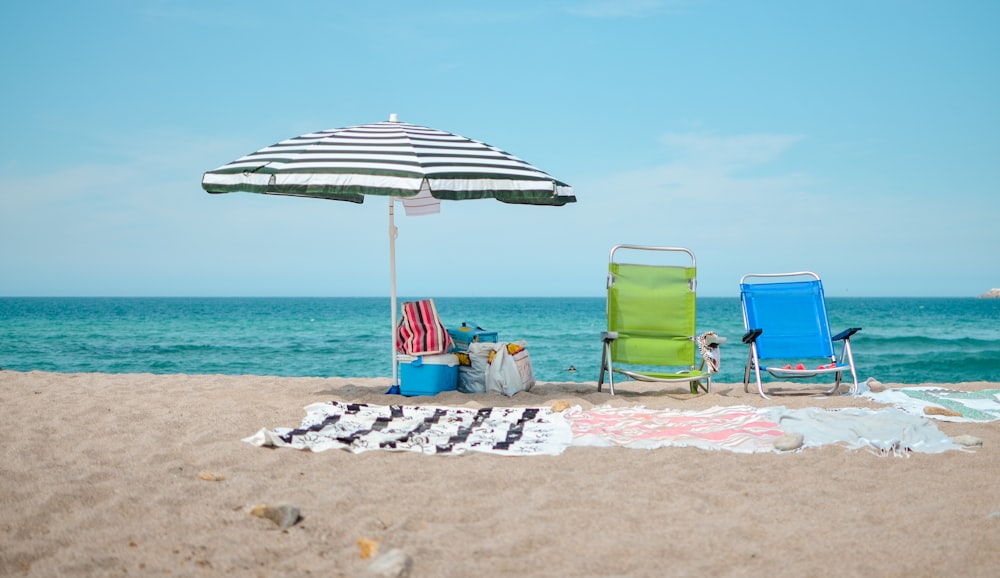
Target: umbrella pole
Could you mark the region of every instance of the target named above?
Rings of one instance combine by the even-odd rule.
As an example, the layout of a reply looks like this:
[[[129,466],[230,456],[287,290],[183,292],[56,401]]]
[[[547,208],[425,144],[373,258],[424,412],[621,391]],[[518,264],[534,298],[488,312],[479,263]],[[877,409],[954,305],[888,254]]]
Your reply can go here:
[[[395,256],[395,240],[398,234],[397,229],[394,224],[394,198],[388,195],[389,207],[389,242],[390,264],[391,296],[391,322],[392,344],[392,386],[395,387],[399,386],[398,378],[397,337],[396,327],[397,311],[396,277]]]

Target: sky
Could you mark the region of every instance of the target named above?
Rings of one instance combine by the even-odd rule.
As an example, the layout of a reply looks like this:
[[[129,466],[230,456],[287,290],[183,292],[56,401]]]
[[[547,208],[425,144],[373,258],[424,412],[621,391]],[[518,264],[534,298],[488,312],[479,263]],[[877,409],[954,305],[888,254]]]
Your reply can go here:
[[[790,0],[368,1],[37,0],[0,6],[0,122],[0,296],[381,296],[389,294],[388,201],[381,197],[355,203],[240,193],[209,195],[200,186],[202,174],[272,143],[310,132],[382,121],[395,112],[402,121],[459,134],[504,149],[572,185],[579,202],[562,207],[515,206],[488,200],[445,202],[438,216],[397,217],[396,282],[401,297],[603,296],[609,250],[618,243],[686,247],[696,253],[700,296],[735,297],[743,274],[809,270],[822,276],[828,296],[976,296],[1000,285],[1000,6],[993,0],[847,0],[832,2]]]

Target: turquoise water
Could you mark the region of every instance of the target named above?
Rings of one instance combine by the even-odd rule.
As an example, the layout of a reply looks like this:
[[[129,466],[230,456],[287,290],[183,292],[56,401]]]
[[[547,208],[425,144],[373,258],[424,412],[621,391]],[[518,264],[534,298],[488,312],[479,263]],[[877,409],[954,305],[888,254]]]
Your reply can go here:
[[[389,377],[392,373],[389,298],[0,298],[0,368],[23,371],[220,374],[240,375]],[[1000,382],[1000,300],[965,298],[829,298],[828,306],[833,332],[857,325],[864,329],[852,339],[859,378],[903,383],[989,381]],[[599,333],[604,329],[604,299],[598,298],[435,298],[440,315],[448,327],[470,322],[499,333],[501,341],[526,340],[536,378],[543,381],[596,381],[601,353]],[[741,383],[747,349],[740,341],[743,330],[739,298],[701,298],[698,302],[699,331],[714,330],[730,340],[723,348],[722,372],[715,380],[724,383]],[[577,372],[565,371],[572,364]]]

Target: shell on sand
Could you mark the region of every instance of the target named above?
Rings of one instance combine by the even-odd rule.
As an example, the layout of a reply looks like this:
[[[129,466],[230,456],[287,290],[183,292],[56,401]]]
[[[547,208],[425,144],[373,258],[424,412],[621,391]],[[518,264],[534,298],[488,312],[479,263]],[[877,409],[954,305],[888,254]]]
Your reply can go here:
[[[205,481],[216,481],[214,482],[223,481],[226,479],[224,475],[219,474],[210,472],[202,472],[198,474],[198,478]]]
[[[923,411],[927,415],[937,415],[944,416],[961,417],[962,415],[960,412],[942,407],[938,406],[925,406]]]
[[[362,559],[367,559],[372,557],[378,553],[379,541],[374,539],[366,538],[362,537],[357,540],[357,543],[360,548],[360,555]]]

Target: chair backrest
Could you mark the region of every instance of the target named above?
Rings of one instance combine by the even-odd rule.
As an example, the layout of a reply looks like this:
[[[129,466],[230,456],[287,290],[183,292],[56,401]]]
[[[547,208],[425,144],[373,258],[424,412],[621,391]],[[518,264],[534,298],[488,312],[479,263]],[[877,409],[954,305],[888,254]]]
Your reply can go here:
[[[756,341],[759,358],[781,358],[832,357],[834,353],[822,282],[817,274],[809,272],[780,274],[753,274],[744,276],[740,284],[745,329],[763,329]],[[749,277],[790,278],[809,276],[809,280],[797,280],[747,283]]]
[[[607,303],[607,317],[608,331],[618,332],[618,338],[610,343],[612,359],[618,363],[660,366],[694,366],[696,346],[693,340],[696,323],[696,269],[694,255],[688,249],[669,247],[652,247],[621,245],[612,249],[609,264]],[[620,249],[643,251],[670,251],[686,254],[690,259],[690,266],[625,263],[615,261],[615,252]]]

